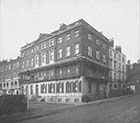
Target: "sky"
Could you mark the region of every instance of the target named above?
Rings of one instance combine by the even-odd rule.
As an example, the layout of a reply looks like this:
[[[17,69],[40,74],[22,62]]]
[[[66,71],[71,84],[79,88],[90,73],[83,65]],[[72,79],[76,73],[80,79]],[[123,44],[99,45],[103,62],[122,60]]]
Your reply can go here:
[[[140,31],[140,13],[139,0],[0,0],[0,60],[7,59],[13,59],[20,55],[20,50],[22,46],[33,41],[37,39],[40,33],[50,33],[58,29],[61,23],[69,24],[80,19],[84,19],[86,21],[96,29],[99,31],[103,31],[103,34],[108,38],[114,38],[115,45],[121,45],[122,51],[126,56],[128,61],[130,58],[131,63],[136,62],[140,57],[140,35],[139,37]]]

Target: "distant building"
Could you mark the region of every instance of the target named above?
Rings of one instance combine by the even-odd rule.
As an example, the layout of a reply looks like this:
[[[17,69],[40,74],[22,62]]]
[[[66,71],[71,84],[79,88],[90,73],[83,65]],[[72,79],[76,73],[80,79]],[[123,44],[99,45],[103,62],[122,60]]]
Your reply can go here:
[[[18,59],[13,59],[8,61],[6,60],[0,61],[0,87],[4,94],[20,94],[20,86],[19,82],[18,73],[21,69],[20,66],[20,57],[16,58]]]
[[[128,85],[133,86],[135,86],[136,91],[135,89],[136,93],[140,93],[140,61],[139,63],[140,60],[137,61],[139,62],[131,64],[130,61],[130,59],[127,64],[127,79]]]
[[[114,49],[114,42],[113,38],[110,42],[109,57],[109,61],[110,75],[109,73],[110,79],[110,89],[113,90],[122,89],[126,89],[126,57],[122,52],[122,50],[120,46],[116,46]]]
[[[22,92],[25,94],[29,93],[30,97],[39,96],[44,97],[46,101],[67,102],[81,102],[83,96],[88,95],[92,98],[99,97],[104,97],[108,95],[109,91],[108,83],[109,75],[109,40],[101,33],[96,30],[86,22],[82,19],[69,25],[61,24],[60,28],[56,31],[55,31],[50,34],[40,34],[39,38],[35,41],[22,47],[21,50],[22,70],[19,74],[20,78],[20,81],[22,85]]]

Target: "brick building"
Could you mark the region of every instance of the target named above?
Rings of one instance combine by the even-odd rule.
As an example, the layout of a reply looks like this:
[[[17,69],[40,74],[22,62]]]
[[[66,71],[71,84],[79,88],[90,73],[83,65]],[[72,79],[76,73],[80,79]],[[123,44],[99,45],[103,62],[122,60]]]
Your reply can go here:
[[[26,45],[21,48],[21,62],[22,70],[19,74],[20,78],[20,82],[22,85],[22,93],[27,94],[31,97],[40,96],[47,101],[66,102],[81,102],[82,96],[88,95],[92,98],[95,98],[108,96],[109,91],[109,87],[108,83],[109,79],[109,41],[103,34],[99,32],[91,26],[88,23],[81,19],[69,25],[61,24],[59,29],[49,34],[40,34],[39,38],[31,43]]]
[[[109,74],[110,78],[110,90],[115,90],[126,89],[126,57],[122,52],[122,50],[120,46],[116,46],[114,49],[114,40],[111,39],[110,43],[109,54],[109,66],[110,70]]]
[[[8,61],[6,60],[0,61],[0,87],[2,91],[6,94],[19,94],[20,92],[20,87],[18,74],[21,69],[20,66],[21,66],[20,63],[21,63],[20,61],[20,57],[16,58],[18,59],[12,59]]]

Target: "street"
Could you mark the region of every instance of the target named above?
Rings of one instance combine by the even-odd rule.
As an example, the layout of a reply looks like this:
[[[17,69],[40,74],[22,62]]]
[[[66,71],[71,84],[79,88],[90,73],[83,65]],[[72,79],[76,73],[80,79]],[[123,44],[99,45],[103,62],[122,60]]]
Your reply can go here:
[[[81,105],[69,108],[68,109],[61,112],[55,113],[48,116],[45,116],[38,118],[27,120],[25,120],[19,123],[22,123],[62,123],[140,123],[140,95],[132,95],[124,97],[108,101],[96,103],[90,103],[85,105]]]

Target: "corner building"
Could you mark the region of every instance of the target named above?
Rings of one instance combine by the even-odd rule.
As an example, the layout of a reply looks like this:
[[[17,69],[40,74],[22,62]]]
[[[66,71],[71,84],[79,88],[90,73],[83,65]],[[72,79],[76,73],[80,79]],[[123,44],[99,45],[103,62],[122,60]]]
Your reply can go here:
[[[69,25],[61,24],[59,29],[49,34],[40,34],[39,38],[31,43],[26,45],[21,48],[22,70],[19,74],[20,78],[20,82],[22,85],[22,93],[27,94],[27,92],[31,99],[38,96],[45,99],[45,101],[52,102],[81,102],[83,96],[88,96],[93,99],[97,99],[99,98],[108,96],[109,90],[108,84],[109,72],[109,41],[103,34],[99,32],[82,19]]]

